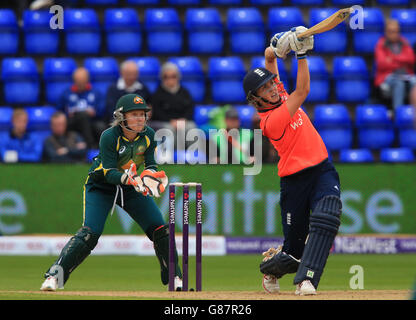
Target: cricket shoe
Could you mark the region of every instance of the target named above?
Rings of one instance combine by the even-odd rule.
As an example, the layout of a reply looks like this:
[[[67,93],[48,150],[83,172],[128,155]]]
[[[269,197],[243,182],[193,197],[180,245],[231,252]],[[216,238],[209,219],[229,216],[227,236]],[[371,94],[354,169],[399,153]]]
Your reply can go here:
[[[182,291],[183,283],[182,285],[182,280],[179,276],[175,276],[174,281],[174,291]]]
[[[296,285],[295,295],[305,296],[308,295],[316,295],[316,290],[312,283],[311,284],[310,280],[305,280],[300,283]]]
[[[266,292],[271,294],[274,293],[279,293],[280,289],[279,283],[277,278],[275,276],[271,275],[263,275],[263,277],[262,284],[265,291]]]
[[[56,278],[52,276],[49,276],[43,283],[40,289],[42,291],[56,291],[58,287],[58,282]]]

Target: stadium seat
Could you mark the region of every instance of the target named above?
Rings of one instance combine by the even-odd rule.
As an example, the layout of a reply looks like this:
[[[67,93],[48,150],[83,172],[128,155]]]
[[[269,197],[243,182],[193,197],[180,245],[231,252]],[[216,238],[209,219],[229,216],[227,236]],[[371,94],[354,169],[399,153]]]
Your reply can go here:
[[[77,66],[75,60],[72,58],[66,57],[68,58],[48,58],[44,59],[43,70],[43,78],[45,83],[46,95],[46,99],[49,103],[56,104],[64,90],[72,85],[72,74]]]
[[[328,101],[329,97],[330,87],[329,78],[329,74],[327,69],[323,58],[319,56],[308,56],[308,63],[310,74],[310,91],[306,100],[308,102],[324,102]],[[293,57],[292,62],[291,75],[293,82],[294,89],[296,85],[297,73],[297,59]]]
[[[200,127],[204,125],[209,124],[208,123],[210,119],[209,114],[213,109],[217,107],[216,105],[196,105],[194,109],[194,121],[197,126]]]
[[[51,29],[50,22],[52,15],[48,10],[39,10],[35,11],[29,10],[25,10],[23,16],[24,32],[25,52],[29,54],[57,54],[59,43],[59,30]]]
[[[245,94],[242,85],[242,81],[245,74],[245,70],[243,62],[240,57],[210,57],[208,63],[208,75],[211,82],[211,94],[215,103],[238,103],[245,102]]]
[[[377,149],[390,147],[394,140],[394,131],[393,124],[388,115],[386,106],[382,105],[358,105],[356,108],[356,113],[355,117],[356,121],[356,126],[358,130],[358,141],[361,148]]]
[[[416,116],[415,108],[410,105],[403,105],[405,106],[400,106],[395,109],[395,119],[394,123],[399,135],[399,141],[400,147],[405,147],[409,148],[416,149],[416,130],[415,126]]]
[[[285,65],[283,60],[281,59],[277,59],[277,63],[279,74],[280,79],[283,83],[285,87],[285,88],[288,92],[290,90],[290,86],[288,72]],[[251,58],[251,63],[249,68],[254,69],[258,67],[265,67],[265,60],[264,56],[255,56]]]
[[[412,46],[416,44],[416,8],[411,9],[393,9],[391,12],[391,18],[398,20],[400,27],[401,35],[409,41]]]
[[[55,108],[51,106],[37,106],[35,107],[24,107],[28,114],[28,125],[27,129],[30,131],[46,131],[50,130],[50,119],[52,115],[56,112]]]
[[[67,53],[72,54],[98,54],[100,50],[101,42],[100,26],[96,12],[92,9],[66,9],[64,12],[64,21],[65,25],[64,29],[65,35],[65,40]]]
[[[324,4],[324,0],[291,0],[291,5],[297,6],[295,5],[308,6],[313,6],[322,5]]]
[[[345,21],[336,27],[329,31],[322,33],[314,35],[314,52],[319,53],[345,53],[347,46],[347,37],[346,26]],[[309,27],[319,23],[337,11],[337,8],[324,8],[318,9],[314,8],[309,11]]]
[[[142,38],[139,18],[136,10],[131,8],[124,8],[122,9],[109,9],[105,10],[104,26],[106,31],[106,37],[107,51],[111,54],[124,54],[139,53],[142,48]]]
[[[345,5],[349,6],[358,5],[363,5],[365,4],[365,0],[331,0],[331,3],[336,6],[340,5],[344,6]]]
[[[11,55],[16,54],[19,44],[19,33],[17,21],[14,11],[10,9],[0,9],[0,44],[1,42],[0,50],[0,54],[5,55]]]
[[[168,0],[168,4],[170,5],[185,6],[198,6],[200,4],[201,0]]]
[[[250,53],[250,54],[263,52],[265,47],[265,34],[264,25],[260,11],[256,8],[230,8],[227,13],[227,30],[229,34],[229,39],[230,47],[232,52],[238,54]]]
[[[250,4],[253,6],[276,6],[282,4],[283,1],[281,0],[250,0]]]
[[[139,80],[145,84],[151,92],[154,92],[157,88],[159,84],[160,63],[157,57],[133,57],[128,59],[134,61],[138,65],[139,71]]]
[[[10,130],[11,126],[12,116],[13,112],[13,108],[8,106],[0,106],[0,132]]]
[[[383,12],[378,8],[364,8],[363,15],[364,28],[360,29],[360,28],[353,30],[352,34],[353,36],[353,45],[355,53],[359,53],[374,54],[375,47],[378,40],[384,33],[384,19]]]
[[[109,86],[117,81],[119,74],[118,64],[116,59],[111,57],[102,57],[98,58],[88,58],[84,60],[84,64],[85,68],[89,71],[90,75],[90,80],[94,88],[98,90],[105,96],[107,92]]]
[[[24,58],[4,58],[2,62],[2,75],[4,95],[6,103],[11,104],[36,104],[39,99],[40,90],[38,70],[35,61],[31,58],[26,57]]]
[[[253,127],[253,117],[256,112],[256,108],[250,105],[237,105],[235,106],[234,106],[237,111],[239,115],[240,123],[240,127],[243,128],[252,129]]]
[[[157,6],[159,4],[160,0],[127,0],[127,4],[129,5],[146,6],[146,5],[151,6]]]
[[[147,44],[150,54],[177,54],[182,51],[183,41],[183,37],[182,26],[178,14],[174,8],[162,8],[160,9],[147,9],[145,12],[145,29],[147,33]]]
[[[410,1],[411,0],[377,0],[377,4],[380,5],[393,6],[397,6],[408,5]]]
[[[372,153],[371,150],[367,149],[344,149],[340,151],[339,158],[340,162],[354,163],[369,162],[374,162],[374,158]]]
[[[86,158],[87,162],[92,163],[94,158],[99,154],[99,149],[89,149],[87,153]]]
[[[242,0],[209,0],[208,2],[210,6],[215,6],[217,5],[222,6],[220,5],[231,6],[240,5],[242,2]]]
[[[300,9],[296,7],[283,7],[279,8],[270,8],[268,12],[268,23],[269,39],[276,33],[290,30],[294,26],[300,26],[305,25]]]
[[[335,80],[335,89],[337,102],[365,102],[369,97],[370,92],[369,73],[365,62],[362,57],[351,57],[335,57],[333,60],[333,76]]]
[[[205,79],[202,67],[200,60],[196,57],[171,57],[169,60],[177,65],[181,73],[181,84],[189,91],[192,96],[193,100],[198,103],[203,101],[205,96]]]
[[[314,109],[314,125],[319,132],[327,148],[331,150],[349,149],[352,144],[352,137],[353,135],[351,122],[351,118],[345,105],[339,104],[331,105],[316,105]]]
[[[91,6],[98,5],[108,5],[106,6],[112,5],[116,5],[118,4],[118,0],[85,0],[86,4],[89,5],[93,5]]]
[[[414,154],[412,150],[409,148],[385,148],[380,151],[380,161],[385,162],[393,163],[402,162],[414,162],[415,160]]]
[[[221,54],[224,46],[224,41],[223,28],[219,12],[214,8],[191,8],[186,11],[185,20],[185,25],[188,36],[188,45],[190,53],[203,54]]]

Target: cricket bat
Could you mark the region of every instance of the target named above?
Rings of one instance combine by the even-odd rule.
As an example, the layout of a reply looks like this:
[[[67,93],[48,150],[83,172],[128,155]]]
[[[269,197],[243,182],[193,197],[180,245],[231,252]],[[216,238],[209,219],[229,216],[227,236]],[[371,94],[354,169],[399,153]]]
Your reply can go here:
[[[298,35],[298,39],[300,39],[316,34],[325,32],[334,28],[339,24],[348,18],[349,16],[354,10],[351,6],[350,8],[347,8],[341,9],[336,12],[324,20],[308,29],[308,30]]]

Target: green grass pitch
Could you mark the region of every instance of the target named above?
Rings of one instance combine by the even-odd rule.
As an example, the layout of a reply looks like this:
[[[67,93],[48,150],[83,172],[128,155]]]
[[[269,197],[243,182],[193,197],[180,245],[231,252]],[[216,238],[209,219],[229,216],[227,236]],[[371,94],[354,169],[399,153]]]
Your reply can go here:
[[[167,288],[161,284],[159,266],[156,257],[129,256],[90,256],[73,272],[65,287],[65,291],[161,291],[166,292]],[[400,254],[396,255],[331,255],[328,260],[326,268],[318,290],[351,290],[349,286],[350,280],[353,275],[349,272],[352,265],[360,265],[364,271],[364,290],[411,290],[416,279],[416,255],[410,254]],[[203,291],[262,291],[259,267],[261,256],[257,255],[237,255],[233,256],[203,256]],[[43,274],[56,258],[52,256],[0,256],[0,299],[71,299],[71,296],[45,296],[37,294],[20,293],[16,291],[35,291],[39,289],[43,279]],[[293,280],[293,275],[287,275],[280,280],[281,291],[294,291]],[[191,289],[195,284],[194,257],[190,257],[190,275],[189,284]]]

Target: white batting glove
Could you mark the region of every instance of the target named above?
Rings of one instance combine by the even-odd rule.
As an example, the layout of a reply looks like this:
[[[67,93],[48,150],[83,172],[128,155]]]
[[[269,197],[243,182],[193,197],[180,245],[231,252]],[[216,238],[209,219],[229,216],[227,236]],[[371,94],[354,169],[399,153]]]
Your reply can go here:
[[[310,36],[306,38],[300,39],[297,38],[298,35],[308,30],[306,27],[302,26],[298,26],[291,29],[291,33],[288,38],[290,45],[291,50],[295,51],[297,58],[304,56],[305,56],[307,51],[313,49],[314,44],[314,40],[313,36]]]
[[[288,39],[291,33],[292,32],[289,31],[285,32],[281,32],[276,34],[271,38],[270,42],[270,46],[273,50],[276,56],[280,58],[285,59],[287,55],[290,51],[291,50],[290,46],[289,39]]]

